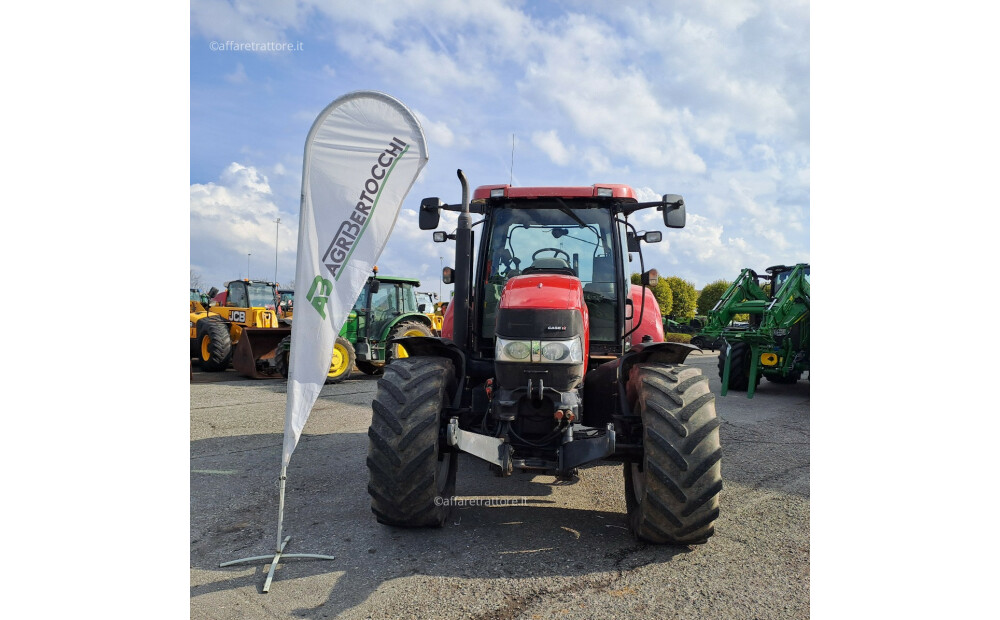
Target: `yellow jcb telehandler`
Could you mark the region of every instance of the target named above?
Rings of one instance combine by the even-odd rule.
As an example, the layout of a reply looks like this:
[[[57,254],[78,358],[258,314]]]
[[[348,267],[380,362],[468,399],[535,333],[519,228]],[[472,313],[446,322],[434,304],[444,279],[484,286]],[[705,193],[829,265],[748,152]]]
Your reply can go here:
[[[225,371],[231,364],[239,374],[253,378],[271,378],[279,376],[273,362],[276,346],[283,338],[291,334],[291,323],[278,317],[276,287],[274,283],[244,279],[228,282],[221,302],[206,308],[193,300],[191,306],[191,355],[200,361],[201,370],[212,372]]]

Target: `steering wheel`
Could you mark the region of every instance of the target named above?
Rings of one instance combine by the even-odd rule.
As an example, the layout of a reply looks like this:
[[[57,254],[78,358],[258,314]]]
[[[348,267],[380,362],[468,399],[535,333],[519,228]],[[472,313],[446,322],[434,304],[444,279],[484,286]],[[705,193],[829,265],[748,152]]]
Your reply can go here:
[[[534,261],[541,252],[550,251],[554,253],[553,258],[556,258],[558,254],[562,254],[566,256],[567,263],[570,263],[572,260],[570,256],[567,252],[562,249],[558,248],[543,248],[536,251],[532,254],[532,261]]]

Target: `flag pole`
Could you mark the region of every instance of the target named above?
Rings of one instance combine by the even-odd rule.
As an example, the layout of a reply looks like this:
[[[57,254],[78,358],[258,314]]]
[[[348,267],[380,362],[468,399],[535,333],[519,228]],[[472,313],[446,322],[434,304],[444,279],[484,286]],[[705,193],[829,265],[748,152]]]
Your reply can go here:
[[[221,563],[219,568],[243,564],[250,564],[270,559],[270,567],[262,589],[262,593],[268,593],[277,564],[283,559],[305,559],[334,560],[335,556],[296,553],[292,554],[284,554],[284,550],[292,536],[285,537],[282,541],[283,520],[287,465],[282,464],[279,480],[279,507],[276,546],[274,555],[255,556]]]

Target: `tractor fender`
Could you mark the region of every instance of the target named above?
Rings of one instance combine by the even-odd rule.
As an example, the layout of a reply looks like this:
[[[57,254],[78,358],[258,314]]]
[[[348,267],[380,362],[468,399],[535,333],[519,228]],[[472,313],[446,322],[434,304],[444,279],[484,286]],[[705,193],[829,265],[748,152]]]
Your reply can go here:
[[[453,397],[453,406],[458,407],[461,403],[461,397],[468,374],[466,370],[466,358],[464,352],[450,339],[435,337],[422,337],[413,336],[394,339],[388,342],[402,345],[410,357],[422,356],[433,357],[444,357],[450,359],[454,364],[457,382],[456,391]]]
[[[620,360],[620,366],[619,379],[623,385],[627,383],[631,369],[635,364],[648,363],[681,364],[692,351],[700,351],[699,347],[685,343],[667,342],[640,343],[633,344]]]
[[[620,358],[601,364],[584,376],[584,395],[585,409],[583,413],[583,423],[589,426],[601,426],[614,420],[614,416],[629,415],[633,406],[626,389],[631,371],[636,364],[649,363],[681,364],[692,351],[701,350],[697,347],[686,343],[658,342],[635,344]],[[625,429],[615,428],[620,434]]]

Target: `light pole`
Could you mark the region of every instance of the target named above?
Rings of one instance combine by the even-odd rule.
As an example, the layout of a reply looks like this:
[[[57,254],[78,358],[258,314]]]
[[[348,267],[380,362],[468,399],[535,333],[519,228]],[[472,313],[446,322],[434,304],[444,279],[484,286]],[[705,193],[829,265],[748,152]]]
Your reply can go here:
[[[278,237],[279,233],[280,217],[275,220],[276,226],[276,233],[275,256],[275,270],[274,281],[277,285],[278,254]]]
[[[252,253],[248,252],[248,261],[247,278],[249,281],[250,277],[249,271],[250,267],[250,258],[251,254]]]
[[[439,302],[443,302],[443,284],[442,286],[443,278],[443,257],[439,257],[439,263],[440,267],[439,276]]]

